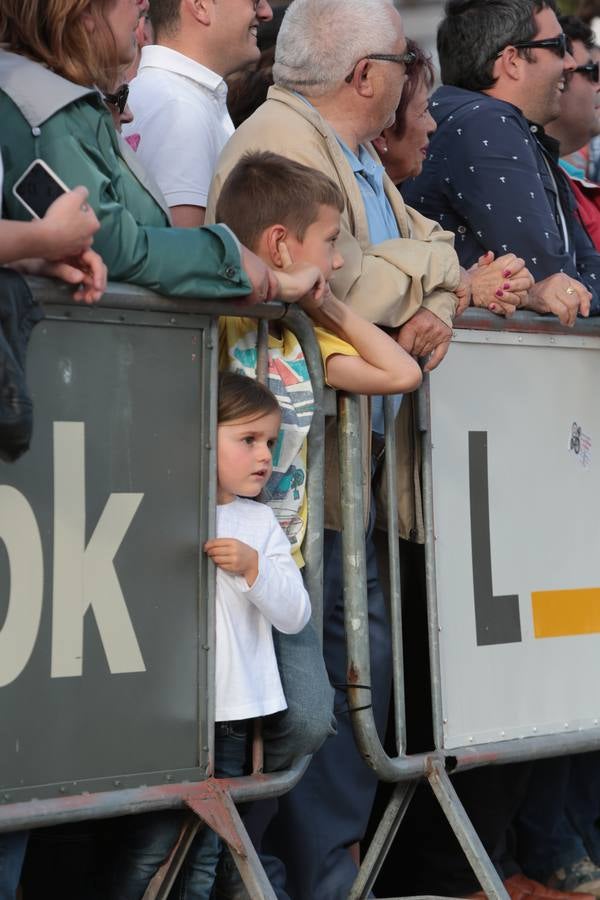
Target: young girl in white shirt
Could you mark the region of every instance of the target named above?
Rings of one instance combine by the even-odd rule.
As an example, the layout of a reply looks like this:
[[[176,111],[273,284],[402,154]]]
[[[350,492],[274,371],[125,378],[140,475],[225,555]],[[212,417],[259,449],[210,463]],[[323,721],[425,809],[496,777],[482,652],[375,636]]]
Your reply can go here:
[[[217,537],[206,542],[204,549],[217,567],[216,596],[216,678],[215,777],[228,778],[247,774],[249,766],[249,740],[251,720],[284,710],[286,705],[273,644],[272,627],[289,634],[300,632],[310,619],[310,602],[298,568],[292,558],[290,544],[270,507],[255,500],[271,474],[273,449],[278,439],[281,415],[276,398],[265,386],[243,375],[222,372],[219,379],[217,451]],[[205,827],[196,836],[174,889],[177,898],[209,898],[222,843],[217,835]]]

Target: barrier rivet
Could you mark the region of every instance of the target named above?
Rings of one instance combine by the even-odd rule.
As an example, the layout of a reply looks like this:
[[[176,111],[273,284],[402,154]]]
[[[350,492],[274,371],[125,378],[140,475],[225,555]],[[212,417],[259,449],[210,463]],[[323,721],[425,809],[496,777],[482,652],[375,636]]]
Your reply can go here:
[[[174,317],[170,317],[169,321],[171,325],[172,324],[176,324],[176,319]]]
[[[8,801],[10,800],[10,796],[9,794],[5,794],[3,799],[6,801]]]
[[[211,444],[210,442],[206,442],[204,446],[205,446],[205,449],[210,450],[212,445]]]
[[[535,725],[532,730],[534,731],[532,732],[537,732],[537,728]]]
[[[61,786],[60,789],[60,793],[66,793],[66,788],[65,786]]]
[[[166,781],[171,781],[172,777],[170,774],[167,774],[166,777]]]
[[[114,785],[118,787],[121,783],[118,779],[113,781]]]
[[[447,718],[444,718],[443,720],[443,724],[446,725],[448,722]]]

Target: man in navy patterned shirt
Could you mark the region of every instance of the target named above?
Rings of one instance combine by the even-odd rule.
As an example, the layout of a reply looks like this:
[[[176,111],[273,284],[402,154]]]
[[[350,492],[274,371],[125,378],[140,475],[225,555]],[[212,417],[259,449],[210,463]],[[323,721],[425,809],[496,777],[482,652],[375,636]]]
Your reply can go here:
[[[555,313],[563,324],[573,324],[577,315],[600,314],[600,256],[574,213],[575,199],[558,164],[558,143],[544,133],[544,127],[559,116],[562,92],[576,65],[556,15],[555,0],[448,0],[437,36],[443,86],[432,96],[431,111],[437,125],[421,175],[401,185],[405,202],[456,234],[456,247],[462,266],[469,267],[489,248],[497,255],[512,252],[521,257],[536,280],[523,306],[541,313]],[[593,864],[576,883],[548,878],[553,870],[526,873],[547,882],[543,884],[525,877],[507,852],[508,835],[520,808],[533,801],[532,790],[538,770],[528,763],[490,768],[463,774],[455,781],[461,800],[499,871],[513,900],[550,900],[600,891],[599,872]],[[417,893],[447,893],[468,896],[477,886],[468,864],[449,841],[441,814],[422,800],[408,812],[412,831],[413,871],[423,873],[410,888]],[[538,854],[579,864],[586,853],[577,834],[562,827],[568,762],[559,758],[543,784],[548,801],[545,833]]]
[[[443,86],[432,96],[431,111],[438,125],[421,176],[403,185],[402,192],[408,204],[457,234],[456,246],[462,265],[468,268],[489,248],[499,255],[511,251],[524,259],[536,282],[523,306],[541,313],[555,313],[564,324],[573,324],[577,314],[600,313],[600,256],[574,214],[575,200],[557,164],[558,146],[544,134],[544,126],[559,115],[561,94],[575,65],[556,15],[555,0],[447,0],[446,15],[437,34]]]

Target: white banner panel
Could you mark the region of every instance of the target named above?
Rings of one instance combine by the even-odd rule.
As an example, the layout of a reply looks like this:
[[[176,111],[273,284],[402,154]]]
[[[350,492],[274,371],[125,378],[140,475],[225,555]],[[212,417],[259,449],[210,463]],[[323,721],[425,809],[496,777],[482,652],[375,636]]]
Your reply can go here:
[[[439,613],[444,743],[445,748],[593,727],[600,721],[600,412],[600,338],[458,331],[443,365],[432,374],[430,384],[436,574]]]

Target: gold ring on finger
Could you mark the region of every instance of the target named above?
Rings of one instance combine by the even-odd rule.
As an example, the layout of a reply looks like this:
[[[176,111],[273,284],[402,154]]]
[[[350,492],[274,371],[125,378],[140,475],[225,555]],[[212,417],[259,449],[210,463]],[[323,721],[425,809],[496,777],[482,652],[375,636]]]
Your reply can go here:
[[[568,287],[567,289],[566,287],[566,292],[568,295],[572,295],[576,293],[574,289],[572,287]]]

